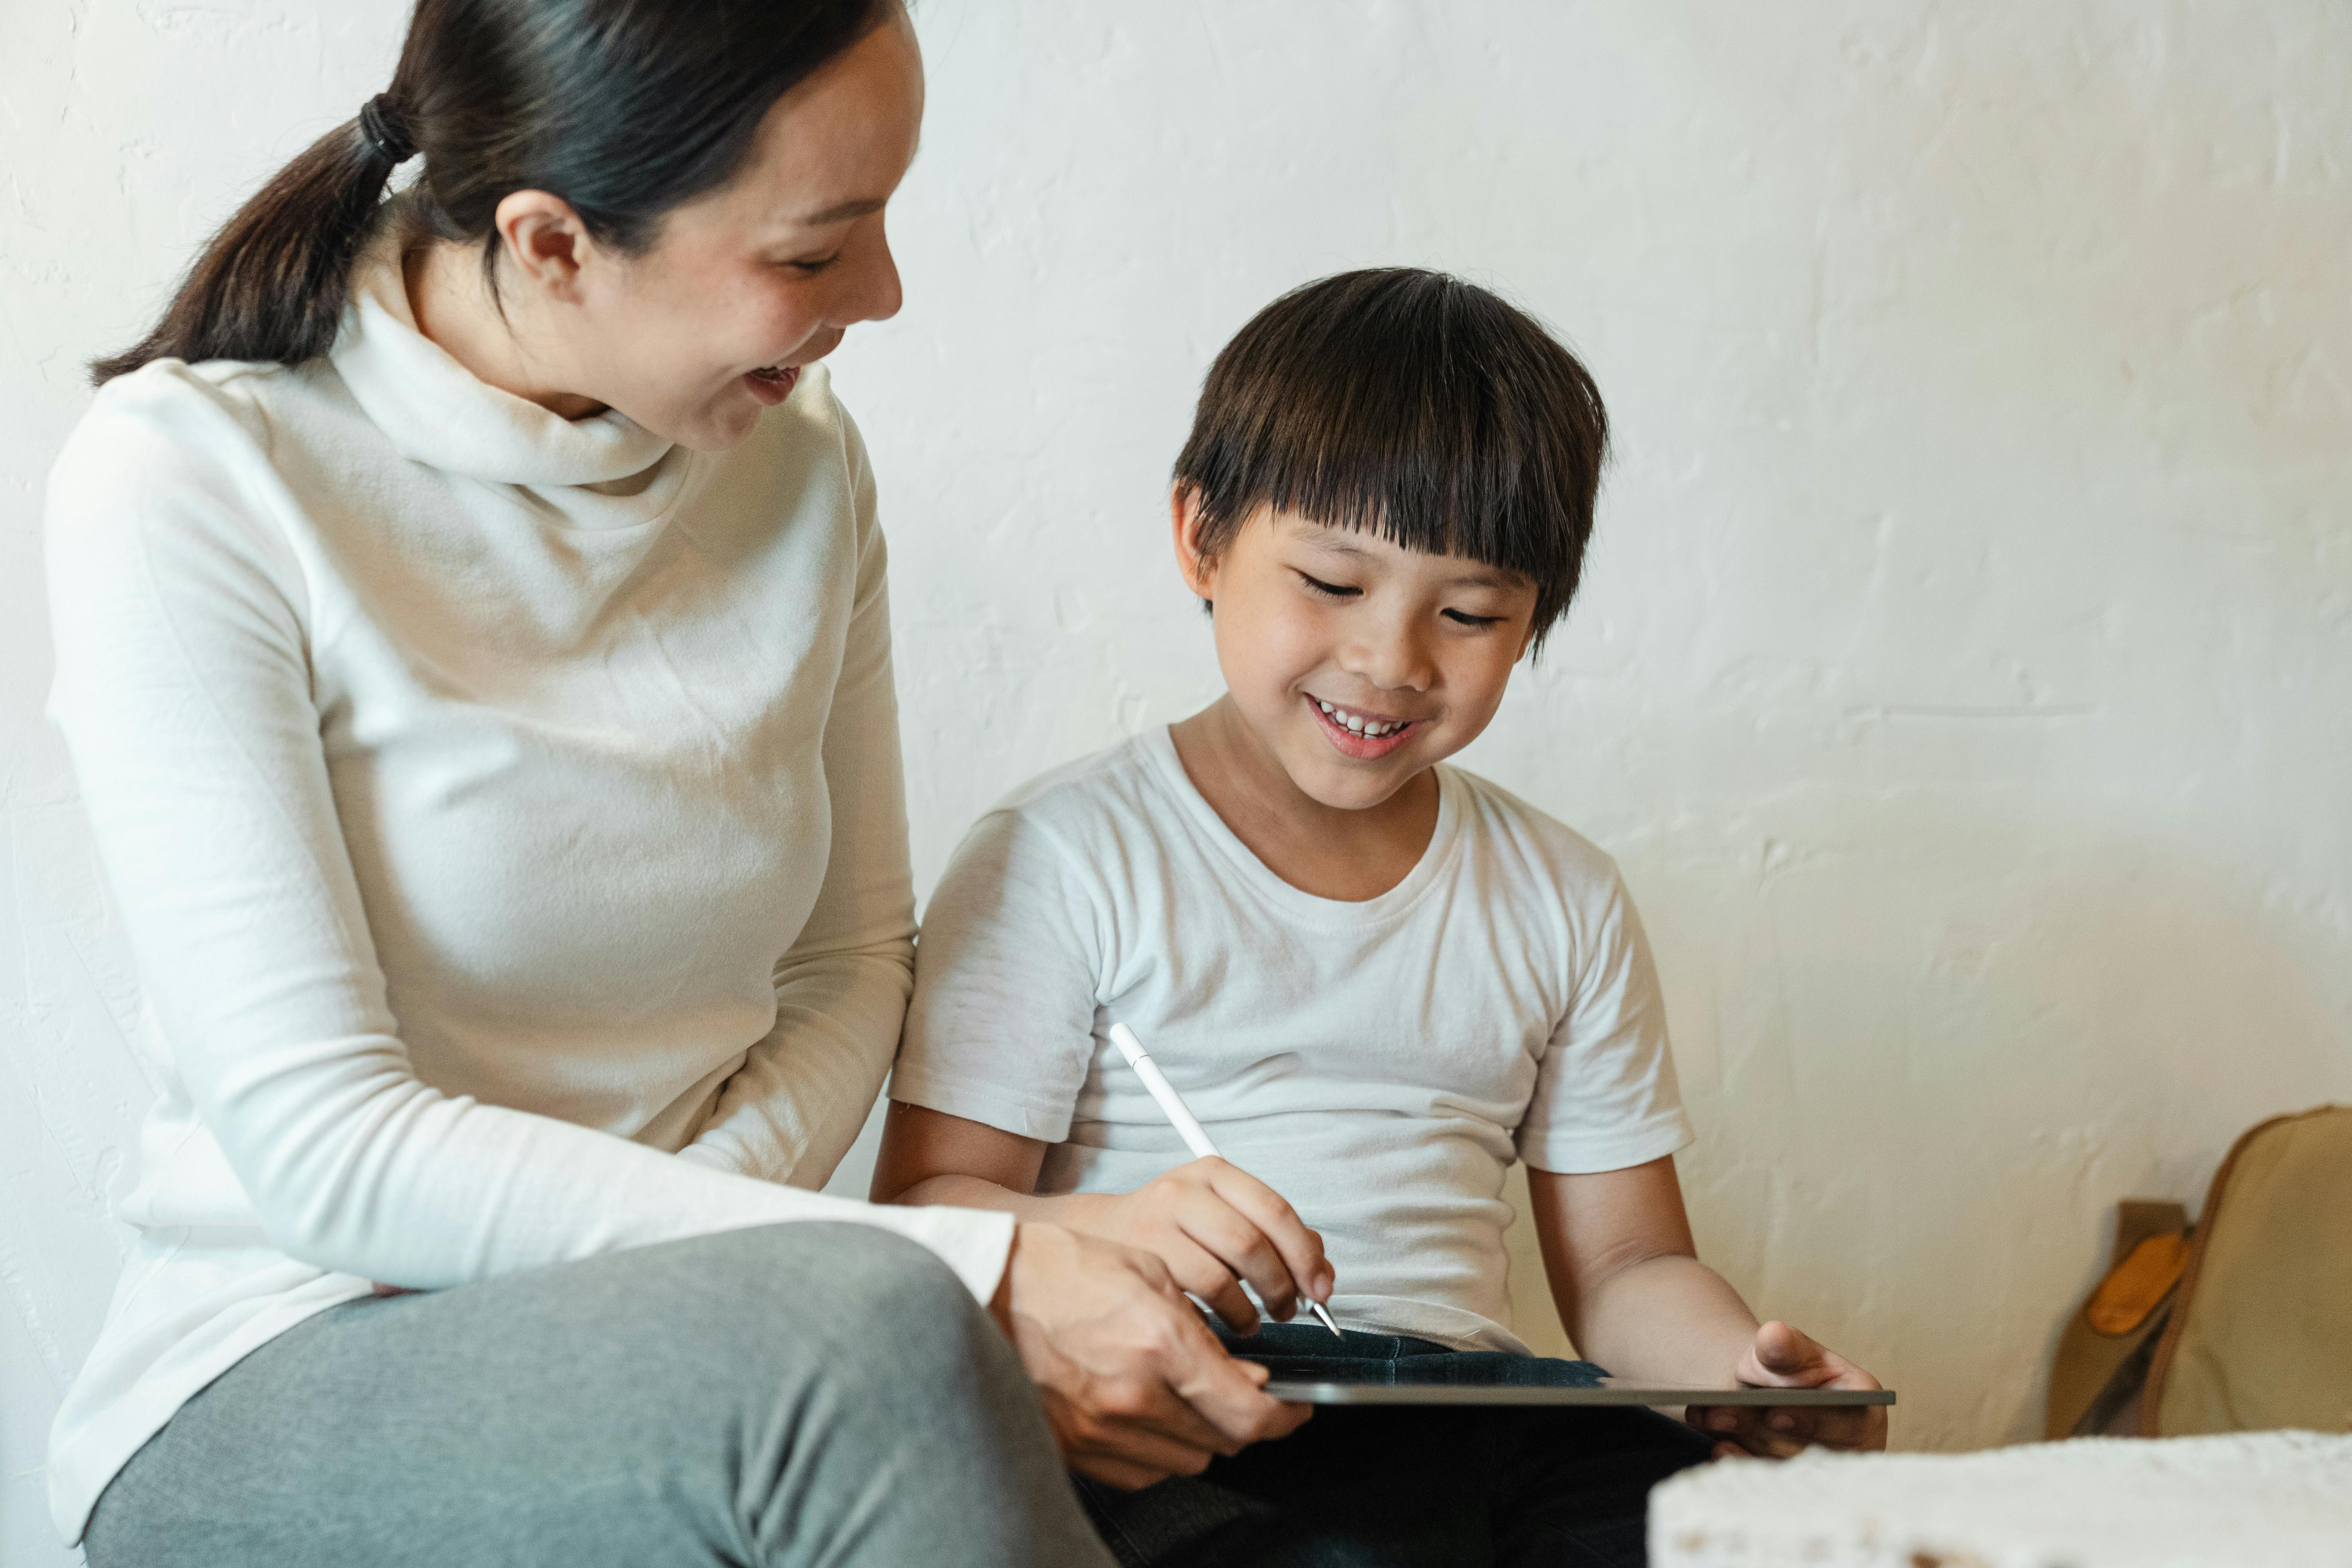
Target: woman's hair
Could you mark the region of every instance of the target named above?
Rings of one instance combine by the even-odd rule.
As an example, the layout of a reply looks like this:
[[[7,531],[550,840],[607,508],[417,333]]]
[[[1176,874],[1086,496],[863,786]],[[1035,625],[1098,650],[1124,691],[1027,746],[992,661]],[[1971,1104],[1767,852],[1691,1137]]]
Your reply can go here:
[[[514,190],[544,189],[571,204],[597,242],[635,253],[651,245],[670,208],[727,183],[743,164],[762,116],[774,100],[888,16],[896,0],[418,0],[391,87],[365,113],[322,136],[245,204],[208,242],[152,331],[131,349],[91,364],[99,384],[162,357],[299,363],[328,352],[340,324],[351,266],[374,226],[390,172],[414,149],[425,165],[404,197],[425,234],[448,241],[483,243],[484,268],[495,287],[497,205]]]
[[[1591,375],[1538,321],[1486,290],[1451,276],[1411,268],[1353,271],[1310,283],[1284,295],[1251,320],[1213,362],[1173,479],[1198,495],[1198,542],[1209,557],[1219,555],[1260,506],[1329,525],[1372,531],[1412,551],[1465,557],[1523,575],[1538,590],[1533,626],[1538,642],[1567,608],[1579,582],[1606,448],[1606,413]]]

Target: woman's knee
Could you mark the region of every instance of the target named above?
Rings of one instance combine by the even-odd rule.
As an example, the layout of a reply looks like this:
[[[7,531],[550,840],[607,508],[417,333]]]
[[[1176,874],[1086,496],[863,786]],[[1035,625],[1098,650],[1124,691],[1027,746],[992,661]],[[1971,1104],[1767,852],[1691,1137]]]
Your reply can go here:
[[[706,1253],[699,1264],[714,1280],[725,1280],[753,1295],[830,1315],[839,1314],[860,1320],[917,1312],[925,1317],[970,1315],[978,1306],[953,1270],[932,1251],[898,1233],[867,1225],[834,1222],[796,1222],[723,1234],[686,1244]]]
[[[869,1226],[829,1222],[801,1222],[732,1232],[674,1245],[677,1255],[661,1260],[665,1287],[685,1308],[674,1329],[756,1361],[764,1352],[796,1359],[814,1351],[839,1357],[839,1375],[936,1377],[950,1365],[1010,1356],[1010,1350],[961,1279],[935,1253],[897,1233]],[[866,1353],[869,1346],[886,1349],[879,1357]]]

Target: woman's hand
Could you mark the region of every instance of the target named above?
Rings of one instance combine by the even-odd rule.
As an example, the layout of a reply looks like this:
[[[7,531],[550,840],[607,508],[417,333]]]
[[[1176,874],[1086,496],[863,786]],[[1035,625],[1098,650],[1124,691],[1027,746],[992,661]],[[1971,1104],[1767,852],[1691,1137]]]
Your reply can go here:
[[[1073,1229],[1152,1253],[1161,1260],[1181,1289],[1209,1304],[1234,1331],[1244,1336],[1255,1332],[1260,1316],[1238,1283],[1245,1279],[1274,1316],[1286,1322],[1303,1308],[1305,1297],[1328,1303],[1337,1279],[1318,1232],[1307,1227],[1286,1200],[1268,1185],[1220,1158],[1205,1157],[1177,1167],[1129,1194],[1075,1197],[1061,1219]]]
[[[1254,1442],[1286,1436],[1308,1417],[1311,1407],[1280,1403],[1261,1393],[1266,1369],[1231,1357],[1180,1291],[1167,1267],[1150,1254],[1049,1223],[1020,1223],[1003,1281],[991,1308],[1040,1391],[1050,1425],[1070,1468],[1118,1487],[1138,1489],[1175,1474],[1196,1475],[1217,1455],[1233,1455]]]
[[[1887,1418],[1885,1406],[1790,1407],[1693,1406],[1685,1411],[1687,1423],[1719,1440],[1714,1457],[1787,1458],[1810,1445],[1853,1450],[1884,1450],[1887,1440]],[[1763,1323],[1737,1367],[1739,1382],[1756,1386],[1875,1390],[1883,1386],[1868,1372],[1783,1322]]]

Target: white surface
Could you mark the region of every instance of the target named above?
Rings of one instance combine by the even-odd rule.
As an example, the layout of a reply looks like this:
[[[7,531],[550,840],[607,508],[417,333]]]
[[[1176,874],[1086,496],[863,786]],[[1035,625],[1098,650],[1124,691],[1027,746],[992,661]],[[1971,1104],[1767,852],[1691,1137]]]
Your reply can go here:
[[[1558,1173],[1612,1171],[1665,1157],[1692,1142],[1668,1055],[1656,972],[1614,866],[1586,839],[1464,770],[1441,768],[1434,827],[1424,854],[1393,888],[1359,903],[1322,900],[1278,879],[1234,834],[1195,787],[1163,726],[1033,781],[975,825],[940,880],[926,914],[917,985],[889,1095],[1047,1143],[1035,1184],[1045,1193],[1133,1193],[1189,1161],[1160,1100],[1099,1037],[1111,1019],[1133,1026],[1226,1158],[1274,1187],[1319,1232],[1337,1278],[1331,1308],[1350,1328],[1514,1352],[1504,1182],[1516,1156]]]
[[[1724,1463],[1685,1473],[1657,1488],[1650,1501],[1650,1563],[1663,1568],[2342,1568],[2352,1560],[2352,1437],[2287,1431],[2151,1441],[2097,1437],[1969,1455],[1803,1456],[1785,1465]]]
[[[2116,1196],[2198,1198],[2229,1138],[2263,1114],[2351,1095],[2352,682],[2352,14],[2330,1],[1728,6],[1638,0],[923,0],[933,84],[926,148],[893,215],[910,302],[899,320],[854,334],[838,367],[884,484],[920,888],[980,809],[1022,778],[1206,700],[1213,668],[1206,636],[1167,562],[1160,489],[1210,353],[1280,288],[1347,265],[1413,260],[1507,285],[1582,347],[1611,404],[1620,440],[1584,601],[1469,763],[1592,836],[1622,862],[1657,948],[1700,1144],[1684,1161],[1702,1245],[1761,1306],[1814,1328],[1903,1390],[1898,1444],[1969,1446],[2032,1434],[2048,1347],[2092,1274]],[[137,1005],[55,742],[37,717],[48,664],[34,523],[39,479],[86,398],[79,363],[142,331],[197,239],[272,169],[388,80],[402,7],[349,0],[8,0],[0,16],[0,1563],[53,1563],[37,1472],[49,1409],[94,1334],[119,1243],[97,1218],[148,1091],[122,1042]]]

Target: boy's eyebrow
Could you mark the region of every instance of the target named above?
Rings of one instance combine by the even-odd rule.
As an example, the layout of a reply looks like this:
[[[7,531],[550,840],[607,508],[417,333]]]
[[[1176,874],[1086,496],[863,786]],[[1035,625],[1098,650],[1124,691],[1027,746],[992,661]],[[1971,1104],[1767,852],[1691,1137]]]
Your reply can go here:
[[[1528,586],[1528,579],[1507,569],[1481,565],[1472,567],[1448,579],[1451,584],[1488,587],[1507,590]]]
[[[1513,590],[1528,586],[1528,580],[1522,575],[1504,568],[1465,562],[1464,570],[1447,578],[1448,586],[1472,586]],[[1375,552],[1347,537],[1351,531],[1327,525],[1313,525],[1308,533],[1308,542],[1326,552],[1368,561],[1375,558]]]

